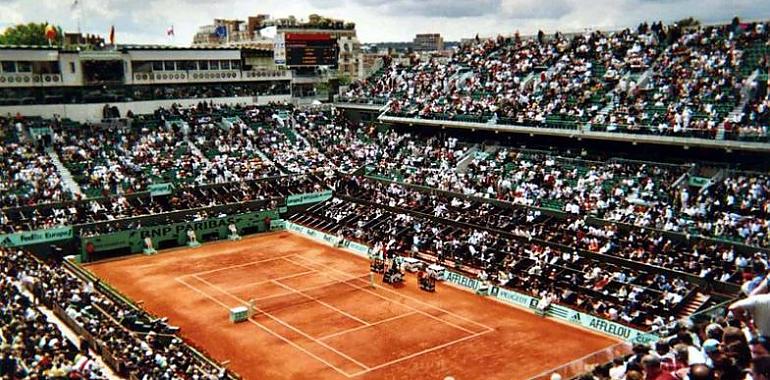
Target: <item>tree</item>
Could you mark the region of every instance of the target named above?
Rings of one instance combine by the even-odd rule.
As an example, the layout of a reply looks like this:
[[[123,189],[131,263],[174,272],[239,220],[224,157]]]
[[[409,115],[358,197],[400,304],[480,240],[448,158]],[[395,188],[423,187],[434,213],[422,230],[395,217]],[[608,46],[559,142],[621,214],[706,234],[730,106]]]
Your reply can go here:
[[[678,26],[684,29],[697,27],[700,25],[700,21],[697,20],[692,17],[690,17],[677,21],[676,23]]]
[[[27,24],[20,24],[6,29],[0,36],[0,45],[48,45],[48,41],[45,36],[45,29],[48,23],[36,23],[32,22]],[[63,37],[63,33],[61,27],[55,26],[57,33],[57,38],[52,43],[57,46]]]
[[[352,79],[351,75],[346,73],[344,73],[338,76],[339,84],[341,86],[347,86],[351,84],[353,80]]]

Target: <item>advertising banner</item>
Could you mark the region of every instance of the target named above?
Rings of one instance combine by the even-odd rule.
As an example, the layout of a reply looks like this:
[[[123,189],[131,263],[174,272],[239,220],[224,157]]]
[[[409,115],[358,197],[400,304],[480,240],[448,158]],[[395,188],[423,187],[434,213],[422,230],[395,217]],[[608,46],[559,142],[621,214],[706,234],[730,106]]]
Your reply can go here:
[[[312,203],[317,203],[322,202],[331,198],[332,196],[332,191],[328,190],[323,192],[289,195],[287,198],[287,206],[294,206]]]
[[[14,233],[10,234],[0,235],[0,246],[11,247],[16,247],[65,240],[71,239],[73,236],[73,232],[72,227],[62,227]]]
[[[173,184],[169,183],[156,183],[148,186],[149,191],[152,196],[159,196],[171,194],[173,191]]]
[[[559,305],[551,305],[546,314],[549,317],[579,325],[590,330],[621,339],[629,342],[647,344],[653,343],[660,338],[656,335],[644,332],[616,322],[610,321],[584,313]],[[324,241],[334,246],[340,246],[364,254],[368,253],[368,246],[346,240],[287,221],[287,229]],[[539,300],[534,297],[496,286],[491,286],[487,295],[503,302],[534,311],[537,306]],[[461,274],[446,270],[444,274],[444,281],[475,291],[479,290],[483,284],[480,280],[471,278]]]
[[[265,231],[268,227],[272,227],[273,220],[278,219],[278,215],[273,211],[261,211],[191,222],[183,222],[165,225],[146,227],[128,231],[121,231],[113,233],[86,237],[81,237],[81,252],[87,254],[123,248],[129,248],[132,253],[142,252],[144,248],[144,239],[149,237],[156,246],[160,242],[174,241],[180,246],[187,242],[187,230],[194,230],[199,240],[205,235],[216,233],[218,239],[225,239],[230,233],[228,226],[233,223],[240,231],[246,228],[255,228],[259,231]],[[271,218],[271,226],[265,226],[264,220],[267,216]]]
[[[553,318],[579,325],[590,330],[631,342],[647,344],[653,343],[659,339],[656,335],[643,332],[622,324],[606,320],[559,305],[551,305],[545,315]],[[535,310],[538,302],[537,298],[499,287],[492,287],[488,295],[501,301],[528,309]],[[448,270],[445,274],[445,281],[476,291],[480,286],[480,281]]]

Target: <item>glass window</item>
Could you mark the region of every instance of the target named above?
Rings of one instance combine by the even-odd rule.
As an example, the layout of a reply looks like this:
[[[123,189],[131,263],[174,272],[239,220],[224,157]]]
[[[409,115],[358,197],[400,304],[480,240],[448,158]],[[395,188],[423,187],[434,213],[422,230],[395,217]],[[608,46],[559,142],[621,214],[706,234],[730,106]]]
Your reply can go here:
[[[197,66],[195,61],[178,61],[177,60],[176,65],[177,70],[185,71],[188,70],[195,70]]]
[[[18,62],[17,63],[17,72],[24,73],[31,73],[32,71],[32,67],[31,62],[27,61],[20,61]]]
[[[70,72],[74,74],[75,72],[76,74],[76,66],[74,62],[69,62]]]
[[[164,67],[165,71],[175,71],[175,62],[173,61],[164,61]]]
[[[34,73],[43,74],[60,74],[59,61],[46,61],[44,62],[38,62],[32,63],[32,69]]]
[[[232,60],[231,63],[231,68],[234,70],[239,70],[241,67],[241,62],[238,60]]]
[[[132,71],[135,73],[148,73],[152,71],[152,62],[146,61],[138,61],[136,62],[132,62]]]
[[[4,61],[0,62],[0,64],[1,68],[2,66],[2,71],[6,73],[12,73],[16,72],[16,65],[14,61]]]
[[[221,61],[220,64],[220,68],[223,70],[229,70],[230,68],[230,61]]]
[[[208,61],[198,61],[198,69],[201,70],[208,70],[209,68]]]
[[[163,62],[161,61],[153,61],[152,64],[152,70],[155,71],[163,71]]]
[[[210,70],[219,70],[219,61],[214,60],[210,60],[209,63]]]

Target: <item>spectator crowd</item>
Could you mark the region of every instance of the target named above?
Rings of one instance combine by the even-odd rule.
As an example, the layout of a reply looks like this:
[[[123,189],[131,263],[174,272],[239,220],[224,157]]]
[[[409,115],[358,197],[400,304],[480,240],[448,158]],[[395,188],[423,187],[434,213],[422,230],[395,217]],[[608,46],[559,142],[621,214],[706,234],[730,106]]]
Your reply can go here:
[[[731,24],[712,26],[667,25],[642,23],[637,28],[611,32],[591,31],[569,35],[560,33],[522,37],[518,33],[510,37],[472,40],[457,47],[449,58],[427,54],[412,56],[408,63],[403,60],[392,60],[374,76],[353,84],[341,97],[346,101],[378,104],[384,101],[391,116],[578,129],[586,126],[591,130],[715,139],[720,129],[727,133],[726,138],[767,142],[767,120],[764,116],[766,85],[752,75],[758,69],[760,74],[767,71],[766,47],[768,25],[764,23],[742,23],[736,18]],[[727,118],[733,110],[742,116]],[[747,104],[744,110],[739,109],[742,102]]]
[[[104,379],[103,371],[90,356],[87,345],[79,349],[63,337],[57,326],[48,322],[36,306],[38,302],[63,311],[57,318],[68,319],[95,338],[97,345],[104,346],[125,371],[124,376],[131,375],[138,379],[202,379],[214,380],[227,378],[226,370],[215,367],[194,355],[181,339],[161,337],[168,327],[161,323],[152,323],[149,331],[136,331],[135,326],[148,324],[136,322],[141,319],[150,320],[149,316],[102,293],[98,285],[81,279],[60,264],[42,262],[26,251],[1,248],[0,253],[0,269],[3,275],[0,284],[4,302],[3,307],[3,357],[0,373],[4,378],[75,379]]]
[[[770,378],[768,294],[770,234],[770,177],[765,170],[754,172],[700,165],[641,161],[553,149],[537,150],[475,140],[459,133],[422,131],[354,121],[335,109],[294,107],[289,105],[223,106],[203,102],[186,108],[178,105],[108,123],[81,124],[63,119],[0,118],[0,228],[3,235],[73,225],[80,237],[278,207],[290,196],[333,189],[335,197],[290,216],[294,222],[366,244],[386,256],[412,255],[472,274],[484,282],[511,289],[645,331],[666,332],[653,346],[635,346],[632,354],[586,375],[586,379],[719,379]],[[348,100],[386,100],[388,113],[399,116],[564,127],[590,125],[590,129],[706,138],[765,139],[769,119],[767,86],[757,79],[768,63],[761,53],[768,35],[765,23],[688,27],[658,23],[612,32],[479,38],[461,45],[451,56],[416,57],[408,64],[391,59],[374,77],[352,84],[344,95]],[[42,311],[39,301],[94,337],[137,379],[220,379],[227,373],[200,359],[161,322],[140,330],[134,320],[156,320],[58,262],[43,262],[24,250],[0,248],[1,376],[24,378],[103,378],[88,350],[70,343]],[[704,296],[714,305],[719,294],[740,288],[746,297],[706,323],[677,323],[691,312],[685,306]]]

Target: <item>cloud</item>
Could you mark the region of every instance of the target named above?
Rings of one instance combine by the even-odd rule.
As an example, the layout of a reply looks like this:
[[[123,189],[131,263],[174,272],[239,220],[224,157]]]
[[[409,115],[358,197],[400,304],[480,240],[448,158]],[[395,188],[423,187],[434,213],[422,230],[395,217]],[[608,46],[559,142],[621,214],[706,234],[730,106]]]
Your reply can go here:
[[[558,19],[572,12],[576,4],[572,4],[567,0],[558,0],[546,2],[535,0],[502,0],[502,9],[504,14],[514,19]]]
[[[360,5],[385,14],[403,17],[411,17],[420,16],[432,18],[442,17],[451,18],[477,17],[481,16],[494,14],[500,11],[500,7],[503,0],[478,0],[474,1],[454,0],[358,0],[356,3]]]
[[[245,19],[248,15],[269,14],[274,17],[285,17],[291,15],[306,19],[309,14],[314,13],[356,22],[359,38],[364,42],[387,41],[410,41],[416,33],[439,32],[448,40],[455,40],[476,35],[489,36],[512,33],[517,30],[524,34],[534,34],[540,29],[550,33],[556,31],[579,31],[587,28],[616,29],[635,26],[643,21],[658,21],[670,22],[692,16],[706,23],[728,21],[736,15],[744,19],[770,19],[770,2],[751,0],[591,0],[433,0],[262,0],[258,2],[251,0],[80,0],[80,28],[85,32],[106,35],[111,25],[115,25],[118,43],[124,43],[189,45],[199,26],[212,23],[214,18],[236,18]],[[0,0],[0,28],[17,23],[49,21],[63,26],[65,30],[74,31],[78,25],[78,16],[71,10],[72,0]],[[169,40],[164,31],[173,23],[177,37]]]

